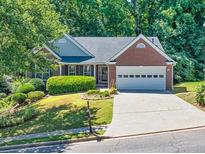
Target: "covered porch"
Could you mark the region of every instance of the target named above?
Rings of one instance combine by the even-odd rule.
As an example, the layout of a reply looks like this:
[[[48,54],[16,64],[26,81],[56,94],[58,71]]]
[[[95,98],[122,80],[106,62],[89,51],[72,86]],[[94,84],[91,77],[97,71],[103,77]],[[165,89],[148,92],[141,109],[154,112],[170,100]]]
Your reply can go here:
[[[69,76],[70,75],[90,76],[94,76],[96,79],[96,83],[98,87],[108,87],[108,66],[105,64],[72,64],[60,64],[59,67],[59,75]]]

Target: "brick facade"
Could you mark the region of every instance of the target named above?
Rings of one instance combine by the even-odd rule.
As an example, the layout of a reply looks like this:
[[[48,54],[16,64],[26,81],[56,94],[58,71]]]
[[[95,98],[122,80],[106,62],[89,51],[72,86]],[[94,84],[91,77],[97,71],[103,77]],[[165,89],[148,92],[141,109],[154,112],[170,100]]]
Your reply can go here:
[[[109,87],[111,86],[111,82],[113,85],[113,81],[115,85],[116,77],[116,66],[167,66],[166,73],[166,88],[167,90],[171,90],[172,89],[173,81],[173,65],[171,64],[167,65],[167,59],[159,53],[151,46],[142,39],[140,39],[130,47],[116,59],[116,64],[114,65],[109,65]],[[145,44],[146,48],[136,48],[137,43],[141,43]]]
[[[115,87],[116,79],[116,65],[114,64],[109,64],[108,67],[108,87],[110,87],[108,88]]]

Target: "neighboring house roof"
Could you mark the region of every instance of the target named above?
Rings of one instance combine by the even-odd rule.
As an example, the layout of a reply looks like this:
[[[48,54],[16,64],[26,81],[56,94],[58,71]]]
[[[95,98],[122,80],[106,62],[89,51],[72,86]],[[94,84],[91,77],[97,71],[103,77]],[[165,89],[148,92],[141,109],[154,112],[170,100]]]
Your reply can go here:
[[[79,63],[83,64],[96,63],[104,63],[109,62],[110,59],[121,52],[124,48],[128,46],[135,40],[136,40],[136,37],[73,37],[66,35],[64,37],[54,42],[54,44],[55,48],[51,49],[51,51],[55,51],[55,54],[59,56],[61,60],[59,61],[62,63]],[[158,38],[156,37],[147,37],[147,38],[156,49],[161,51],[162,52],[166,55],[162,46]]]

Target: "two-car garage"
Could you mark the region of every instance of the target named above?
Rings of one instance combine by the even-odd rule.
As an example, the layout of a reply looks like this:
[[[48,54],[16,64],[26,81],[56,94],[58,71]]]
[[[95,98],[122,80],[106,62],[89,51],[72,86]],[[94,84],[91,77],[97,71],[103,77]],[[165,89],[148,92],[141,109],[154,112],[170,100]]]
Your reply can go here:
[[[166,66],[116,66],[116,85],[118,89],[125,90],[165,90],[166,88]]]

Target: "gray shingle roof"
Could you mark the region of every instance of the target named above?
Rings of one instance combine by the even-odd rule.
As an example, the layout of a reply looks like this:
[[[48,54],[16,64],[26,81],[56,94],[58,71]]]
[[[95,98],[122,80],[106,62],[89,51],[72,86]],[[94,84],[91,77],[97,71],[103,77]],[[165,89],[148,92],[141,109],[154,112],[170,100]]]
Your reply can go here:
[[[137,37],[72,37],[72,39],[79,43],[82,46],[93,55],[95,56],[93,57],[92,57],[84,52],[66,37],[62,38],[54,43],[55,47],[56,45],[58,50],[57,52],[54,48],[53,50],[62,58],[62,62],[73,63],[104,63],[106,62],[125,47],[135,39]],[[147,38],[163,51],[164,51],[157,37],[147,37]],[[85,57],[87,58],[82,58]]]

